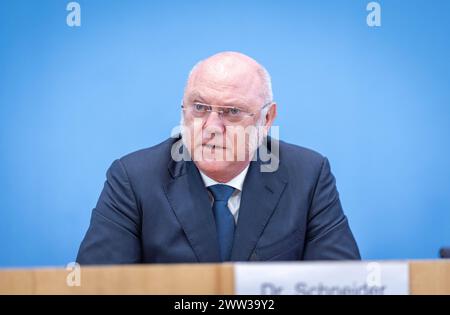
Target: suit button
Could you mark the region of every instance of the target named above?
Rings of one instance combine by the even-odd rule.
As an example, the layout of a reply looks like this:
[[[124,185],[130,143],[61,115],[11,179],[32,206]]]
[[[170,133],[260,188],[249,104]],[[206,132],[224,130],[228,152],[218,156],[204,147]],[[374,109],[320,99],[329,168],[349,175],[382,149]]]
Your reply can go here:
[[[250,259],[250,261],[253,261],[258,260],[258,257],[255,251],[254,251],[251,256]]]

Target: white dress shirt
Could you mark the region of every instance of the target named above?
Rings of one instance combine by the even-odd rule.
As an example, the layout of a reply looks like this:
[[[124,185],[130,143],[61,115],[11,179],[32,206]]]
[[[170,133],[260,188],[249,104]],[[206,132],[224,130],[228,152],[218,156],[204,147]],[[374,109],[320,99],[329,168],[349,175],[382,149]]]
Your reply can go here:
[[[242,172],[235,177],[229,181],[225,183],[221,183],[214,180],[209,177],[199,170],[204,183],[206,188],[207,187],[218,184],[228,185],[236,189],[235,190],[232,195],[229,199],[227,204],[229,209],[233,216],[236,224],[237,222],[240,204],[243,185],[249,166],[247,166]],[[214,200],[213,195],[208,191],[210,198],[212,206]]]

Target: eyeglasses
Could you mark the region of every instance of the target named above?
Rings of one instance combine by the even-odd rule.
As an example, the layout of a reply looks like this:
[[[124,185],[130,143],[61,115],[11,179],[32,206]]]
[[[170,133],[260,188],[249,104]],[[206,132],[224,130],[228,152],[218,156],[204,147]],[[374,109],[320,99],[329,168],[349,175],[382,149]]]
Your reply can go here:
[[[217,112],[221,118],[225,121],[232,123],[236,123],[241,121],[246,118],[251,117],[256,115],[256,113],[246,111],[237,107],[231,106],[221,106],[204,104],[204,103],[195,102],[189,106],[181,106],[183,110],[189,112],[192,116],[197,118],[206,119],[212,111]],[[273,103],[274,102],[268,102],[262,106],[259,110],[260,111]]]

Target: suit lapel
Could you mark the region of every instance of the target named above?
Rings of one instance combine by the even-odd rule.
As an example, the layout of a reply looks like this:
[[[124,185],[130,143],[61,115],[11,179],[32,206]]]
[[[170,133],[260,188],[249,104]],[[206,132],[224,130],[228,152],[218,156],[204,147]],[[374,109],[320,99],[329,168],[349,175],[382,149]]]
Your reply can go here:
[[[256,161],[252,161],[244,183],[239,211],[239,217],[235,234],[231,258],[232,261],[247,261],[252,253],[268,222],[274,211],[285,188],[287,181],[281,167],[276,172],[268,173],[264,173],[260,171],[261,163],[259,159]]]
[[[196,166],[192,161],[183,161],[176,162],[172,160],[169,164],[169,171],[172,178],[164,187],[167,198],[195,253],[199,262],[220,262],[220,257],[215,221],[207,190]],[[273,172],[261,172],[262,163],[259,158],[251,163],[243,187],[239,212],[239,217],[235,233],[231,257],[231,261],[244,261],[248,260],[278,204],[287,183],[287,174],[282,165],[279,165],[279,169]]]
[[[173,178],[165,187],[166,194],[175,214],[185,233],[188,240],[196,255],[199,262],[216,262],[220,261],[220,257],[215,222],[208,194],[200,175],[194,163],[189,161],[172,162],[168,166]]]

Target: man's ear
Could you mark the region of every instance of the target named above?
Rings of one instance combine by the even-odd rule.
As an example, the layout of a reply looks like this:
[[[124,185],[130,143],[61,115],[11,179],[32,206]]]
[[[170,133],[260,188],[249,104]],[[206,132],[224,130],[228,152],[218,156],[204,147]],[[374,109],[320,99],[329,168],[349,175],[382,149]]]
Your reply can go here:
[[[266,114],[265,120],[265,124],[267,131],[271,127],[277,115],[277,104],[273,102]]]

